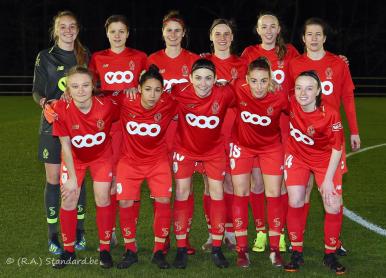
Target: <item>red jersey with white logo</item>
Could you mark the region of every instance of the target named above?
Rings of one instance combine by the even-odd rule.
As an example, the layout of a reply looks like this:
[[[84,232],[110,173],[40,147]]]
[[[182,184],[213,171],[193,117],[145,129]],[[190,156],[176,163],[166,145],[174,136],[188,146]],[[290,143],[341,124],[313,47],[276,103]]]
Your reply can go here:
[[[222,126],[226,112],[229,107],[234,105],[234,93],[232,88],[228,85],[223,86],[215,85],[213,86],[211,94],[205,98],[201,98],[197,96],[191,83],[187,84],[177,84],[172,87],[172,92],[178,102],[178,123],[176,145],[175,149],[178,153],[182,153],[190,159],[197,160],[207,160],[219,157],[225,155],[224,138],[221,133]]]
[[[146,69],[147,56],[144,52],[130,48],[125,48],[121,53],[117,54],[109,49],[104,50],[93,53],[89,65],[89,69],[93,72],[95,80],[99,80],[101,89],[105,91],[116,91],[134,87],[137,87],[139,81],[139,77],[142,71]]]
[[[173,96],[167,93],[163,93],[155,106],[149,110],[144,108],[141,103],[141,98],[139,94],[135,100],[128,99],[124,94],[120,94],[118,101],[120,105],[121,111],[120,117],[121,127],[123,131],[123,136],[122,155],[131,159],[136,163],[149,163],[154,162],[162,158],[167,158],[167,146],[165,140],[165,133],[172,119],[176,114],[176,108],[177,106]]]
[[[295,47],[291,44],[286,44],[287,52],[283,60],[279,60],[274,48],[270,50],[264,50],[260,43],[256,45],[248,46],[242,53],[241,57],[245,59],[248,65],[253,61],[258,58],[262,56],[267,58],[271,64],[272,73],[272,77],[277,83],[283,87],[282,89],[285,93],[292,89],[291,82],[288,82],[289,76],[289,61],[295,57],[299,56],[299,53]]]
[[[327,51],[325,55],[321,60],[311,60],[305,53],[291,61],[290,66],[290,74],[293,81],[294,82],[296,78],[301,72],[309,70],[314,70],[317,72],[322,84],[322,102],[334,107],[339,112],[342,101],[345,110],[351,134],[359,134],[356,116],[354,97],[354,86],[348,66],[341,58]]]
[[[247,70],[247,65],[245,60],[235,55],[231,55],[231,56],[225,59],[219,58],[213,54],[205,55],[205,58],[213,62],[215,66],[216,70],[217,82],[232,82],[233,80],[242,79],[244,80]]]
[[[221,59],[213,54],[208,54],[210,55],[205,55],[205,58],[210,60],[214,63],[216,70],[217,82],[233,82],[240,79],[244,81],[247,71],[247,66],[245,60],[235,55],[231,55],[231,56],[225,59]],[[234,123],[235,117],[236,117],[234,109],[228,109],[224,122],[222,130],[223,133],[226,138],[230,138],[231,134],[232,127]]]
[[[112,123],[119,119],[119,111],[116,104],[108,97],[94,97],[92,99],[92,106],[90,111],[86,114],[80,111],[75,105],[73,101],[66,103],[65,101],[61,101],[56,105],[55,110],[58,116],[53,125],[53,135],[62,137],[69,136],[72,144],[72,152],[74,163],[87,163],[98,159],[106,150],[111,148],[111,139],[109,135]]]
[[[270,152],[278,148],[282,148],[280,125],[280,116],[282,112],[288,113],[288,105],[289,103],[287,94],[279,90],[272,92],[268,92],[266,96],[260,99],[256,98],[253,96],[248,84],[244,81],[241,80],[235,83],[235,90],[237,98],[237,109],[236,120],[233,128],[232,137],[234,141],[238,146],[246,148],[251,152],[256,154]]]
[[[173,84],[184,83],[189,81],[189,75],[191,71],[192,66],[196,60],[200,58],[198,55],[184,49],[182,49],[180,54],[176,58],[171,58],[167,56],[164,49],[156,52],[152,54],[148,57],[148,65],[155,64],[158,68],[164,79],[164,89],[169,91]]]
[[[287,142],[287,152],[299,158],[303,161],[310,165],[323,167],[327,167],[331,156],[332,148],[338,150],[342,150],[343,128],[339,114],[334,108],[328,105],[323,105],[312,112],[304,112],[293,95],[290,101],[290,135]]]

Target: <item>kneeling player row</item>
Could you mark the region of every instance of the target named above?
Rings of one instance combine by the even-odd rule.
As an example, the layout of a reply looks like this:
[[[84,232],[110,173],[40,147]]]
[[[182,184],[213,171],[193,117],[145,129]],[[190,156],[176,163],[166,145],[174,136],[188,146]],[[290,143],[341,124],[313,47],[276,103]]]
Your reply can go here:
[[[227,267],[228,263],[221,250],[226,215],[223,194],[223,181],[227,171],[232,175],[235,197],[232,208],[238,255],[237,264],[243,268],[249,265],[247,242],[248,200],[251,173],[261,173],[267,189],[269,214],[270,258],[274,266],[284,265],[277,247],[283,223],[283,212],[280,203],[280,189],[284,170],[289,193],[289,205],[288,226],[291,242],[296,252],[301,252],[303,224],[298,221],[297,214],[301,211],[298,200],[303,197],[310,172],[314,173],[322,194],[326,210],[326,253],[331,253],[336,247],[333,239],[338,237],[340,227],[334,227],[335,218],[339,217],[341,195],[341,172],[338,166],[342,151],[342,129],[338,113],[321,103],[321,83],[315,72],[304,72],[296,79],[295,94],[290,100],[272,80],[269,62],[264,58],[259,58],[249,65],[246,81],[241,80],[232,85],[216,85],[216,68],[210,60],[202,59],[195,61],[191,71],[190,82],[173,86],[170,93],[163,93],[163,79],[157,68],[152,66],[141,76],[138,97],[132,98],[120,93],[107,97],[92,96],[92,77],[87,70],[79,67],[73,68],[68,75],[68,91],[73,99],[69,103],[61,102],[56,105],[57,118],[54,124],[54,134],[61,138],[63,158],[68,177],[63,181],[61,219],[64,247],[63,260],[55,266],[60,268],[66,265],[65,261],[74,258],[76,203],[79,193],[78,185],[83,179],[85,170],[89,167],[93,178],[97,207],[97,223],[99,231],[101,264],[105,267],[112,267],[109,242],[111,238],[113,203],[109,199],[113,169],[110,133],[112,122],[118,120],[122,133],[122,148],[116,172],[118,198],[120,206],[121,231],[125,242],[126,253],[118,268],[125,268],[136,262],[136,220],[138,215],[135,203],[140,197],[140,185],[145,178],[155,199],[154,238],[154,260],[161,269],[169,267],[162,252],[169,232],[171,218],[170,199],[172,190],[171,183],[170,158],[165,140],[165,131],[176,114],[178,123],[172,161],[176,190],[173,214],[174,227],[177,243],[177,252],[173,265],[178,268],[185,268],[187,264],[187,234],[191,208],[188,200],[192,190],[191,181],[193,172],[199,164],[206,175],[211,199],[210,210],[210,220],[212,239],[212,259],[219,268]],[[286,164],[283,170],[284,148],[280,136],[279,119],[282,112],[290,114],[290,136],[286,145]],[[235,109],[236,118],[230,138],[223,138],[221,130],[228,108]],[[299,267],[293,259],[286,269],[293,270]]]

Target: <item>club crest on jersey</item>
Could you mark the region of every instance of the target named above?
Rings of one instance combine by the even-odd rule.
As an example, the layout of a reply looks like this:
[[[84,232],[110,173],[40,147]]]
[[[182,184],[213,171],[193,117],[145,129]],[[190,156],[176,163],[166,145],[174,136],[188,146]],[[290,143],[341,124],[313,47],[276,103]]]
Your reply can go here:
[[[268,116],[272,116],[274,111],[274,108],[271,106],[270,105],[267,109],[267,114]]]
[[[160,69],[159,72],[161,74],[165,73],[166,70],[164,69]]]
[[[98,129],[101,130],[103,130],[105,126],[105,124],[103,120],[101,119],[99,119],[96,124]]]
[[[158,113],[154,115],[154,118],[155,122],[159,122],[161,120],[162,116],[162,114],[160,113]]]
[[[278,68],[282,69],[283,67],[284,69],[284,61],[282,60],[280,60],[276,63],[278,64]]]
[[[58,66],[57,69],[57,71],[63,71],[64,70],[64,66],[62,65],[63,66]]]
[[[245,107],[246,105],[247,107],[247,103],[243,101],[242,102],[241,100],[240,105]]]
[[[313,126],[312,125],[308,127],[307,130],[307,134],[312,137],[315,133],[315,130]]]
[[[78,130],[79,129],[79,125],[78,124],[74,124],[73,126],[72,124],[72,129],[74,130]]]
[[[333,71],[331,67],[328,67],[325,71],[326,80],[327,79],[332,79],[333,75]]]
[[[135,64],[133,60],[130,60],[129,65],[129,69],[132,71],[136,70],[135,69]]]
[[[290,115],[289,113],[290,118],[294,118],[294,115],[292,111],[290,111]]]
[[[332,131],[338,131],[342,129],[343,129],[343,127],[341,123],[342,122],[336,122],[338,123],[334,123],[332,126]]]
[[[102,67],[104,68],[106,68],[110,65],[108,64],[103,64]]]
[[[189,69],[187,65],[183,65],[181,69],[183,77],[184,76],[188,76],[189,74]]]
[[[132,118],[135,118],[137,116],[135,114],[131,113],[129,113],[128,116]]]
[[[214,114],[218,114],[219,110],[219,104],[216,100],[212,105],[212,113]]]
[[[238,77],[238,71],[234,66],[231,70],[231,73],[232,79],[237,79]]]

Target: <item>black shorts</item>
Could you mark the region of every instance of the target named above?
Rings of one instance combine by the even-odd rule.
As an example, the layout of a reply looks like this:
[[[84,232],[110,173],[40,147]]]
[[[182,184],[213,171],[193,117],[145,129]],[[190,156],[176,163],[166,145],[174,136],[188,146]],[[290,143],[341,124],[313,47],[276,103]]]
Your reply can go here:
[[[49,134],[40,134],[39,142],[38,155],[38,160],[44,163],[56,164],[60,164],[61,162],[61,146],[59,138],[55,136],[53,136]]]

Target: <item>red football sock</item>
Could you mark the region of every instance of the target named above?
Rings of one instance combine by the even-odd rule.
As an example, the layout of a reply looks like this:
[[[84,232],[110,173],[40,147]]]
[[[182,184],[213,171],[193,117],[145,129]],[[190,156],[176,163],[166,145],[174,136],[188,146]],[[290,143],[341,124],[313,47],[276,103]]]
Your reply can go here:
[[[233,202],[233,198],[234,196],[235,195],[224,192],[224,199],[226,207],[226,217],[225,230],[228,232],[232,233],[234,232],[233,221],[232,210]]]
[[[324,228],[324,236],[325,250],[325,254],[335,253],[339,236],[341,229],[340,213],[336,214],[325,213]]]
[[[111,214],[112,220],[112,231],[115,231],[116,224],[116,220],[118,212],[117,207],[118,203],[116,199],[117,194],[111,194],[110,197],[110,203],[112,215]]]
[[[261,231],[266,232],[265,227],[265,207],[264,192],[259,194],[256,194],[252,192],[250,194],[250,202],[252,210],[254,220],[256,229],[257,232]]]
[[[183,201],[175,200],[174,203],[173,222],[174,220],[174,232],[176,236],[176,239],[177,247],[186,247],[187,229],[189,213],[188,200]]]
[[[304,203],[304,209],[302,217],[303,225],[304,229],[303,234],[306,228],[307,220],[310,208],[310,203]]]
[[[140,208],[141,202],[139,201],[134,201],[134,205],[133,203],[134,212],[133,210],[134,216],[133,214],[135,221],[136,225],[138,222],[138,220],[140,212]]]
[[[288,207],[287,220],[287,228],[293,251],[303,252],[303,232],[304,228],[303,224],[302,217],[304,213],[304,207],[296,208],[290,206]]]
[[[211,205],[210,217],[212,226],[211,230],[212,234],[212,246],[217,247],[221,246],[222,242],[222,240],[225,228],[226,211],[225,202],[224,200],[213,200],[212,198]]]
[[[269,230],[269,236],[270,248],[273,249],[279,249],[280,234],[282,230],[283,226],[283,222],[281,217],[283,216],[282,209],[283,211],[282,199],[280,196],[278,197],[266,197],[267,203],[267,215]]]
[[[211,234],[210,214],[210,212],[211,199],[210,195],[206,195],[204,192],[203,199],[203,206],[204,214],[206,221],[208,229],[209,234]]]
[[[130,250],[136,253],[137,252],[136,237],[136,222],[134,216],[134,204],[133,206],[125,208],[120,207],[119,209],[120,213],[120,226],[122,235],[124,239],[125,245],[125,250]]]
[[[284,228],[286,224],[286,220],[288,209],[288,194],[287,192],[281,195],[282,211],[282,215],[281,219],[283,223],[283,228]]]
[[[153,252],[154,253],[160,250],[164,250],[165,241],[169,234],[171,218],[171,210],[170,203],[164,204],[165,203],[160,203],[155,201],[154,204],[155,215],[154,216],[153,229],[154,233],[155,241]]]
[[[64,248],[64,250],[70,252],[74,252],[74,246],[76,238],[77,213],[77,209],[71,210],[64,210],[62,207],[60,210],[60,223]]]
[[[233,198],[233,204],[232,209],[234,220],[234,227],[237,244],[237,246],[241,248],[249,246],[248,245],[248,238],[247,234],[248,224],[248,208],[249,196],[240,196],[234,195]]]
[[[115,207],[110,205],[105,207],[101,207],[97,206],[96,209],[96,221],[98,229],[100,251],[110,251],[110,244],[112,228],[113,211],[111,210]]]
[[[187,233],[187,237],[189,236],[190,228],[191,230],[193,216],[194,212],[194,196],[193,191],[189,196],[187,202],[188,200],[188,220]]]

